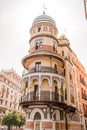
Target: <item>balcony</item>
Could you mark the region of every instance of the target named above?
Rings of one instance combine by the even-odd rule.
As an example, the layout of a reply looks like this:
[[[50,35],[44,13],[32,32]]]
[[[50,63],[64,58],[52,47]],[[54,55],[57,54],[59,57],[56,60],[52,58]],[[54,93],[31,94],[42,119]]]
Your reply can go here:
[[[84,110],[84,116],[87,117],[87,110]]]
[[[26,106],[27,108],[27,106],[36,105],[50,105],[54,106],[52,105],[63,107],[65,106],[65,101],[64,96],[57,94],[55,95],[54,91],[51,96],[49,91],[41,91],[40,95],[40,99],[39,96],[39,94],[36,95],[34,92],[31,92],[30,95],[28,94],[25,96],[21,97],[21,100],[19,101],[20,105],[24,106],[22,107]],[[52,97],[52,98],[50,101],[50,97]]]
[[[83,77],[81,75],[80,77],[80,81],[85,87],[86,83]]]
[[[83,93],[82,94],[82,98],[86,100],[87,100],[87,95]]]
[[[65,76],[64,75],[64,71],[60,70],[55,70],[57,69],[50,67],[42,66],[36,69],[35,67],[34,67],[30,69],[23,72],[22,76],[28,75],[29,74],[38,72],[49,73],[53,73],[61,75]]]

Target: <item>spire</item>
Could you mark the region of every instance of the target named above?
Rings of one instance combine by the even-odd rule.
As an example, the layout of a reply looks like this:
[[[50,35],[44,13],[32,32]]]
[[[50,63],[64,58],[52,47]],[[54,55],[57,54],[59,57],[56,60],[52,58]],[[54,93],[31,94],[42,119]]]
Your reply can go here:
[[[43,15],[45,15],[45,11],[47,8],[46,9],[45,4],[43,4]]]

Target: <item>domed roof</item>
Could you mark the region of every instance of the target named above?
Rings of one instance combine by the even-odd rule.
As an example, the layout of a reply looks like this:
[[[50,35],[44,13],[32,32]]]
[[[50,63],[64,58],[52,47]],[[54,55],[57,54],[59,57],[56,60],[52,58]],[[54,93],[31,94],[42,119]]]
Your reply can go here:
[[[43,14],[44,15],[37,16],[34,20],[32,25],[36,24],[40,22],[48,22],[54,24],[52,25],[56,25],[56,24],[52,17],[51,17],[47,15]]]

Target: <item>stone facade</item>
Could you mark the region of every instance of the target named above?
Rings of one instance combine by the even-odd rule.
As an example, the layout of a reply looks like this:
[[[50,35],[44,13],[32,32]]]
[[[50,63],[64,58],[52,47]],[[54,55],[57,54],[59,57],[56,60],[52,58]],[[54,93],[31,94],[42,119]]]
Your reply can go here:
[[[85,123],[83,108],[82,104],[83,104],[81,91],[81,87],[86,89],[86,83],[85,79],[81,83],[80,76],[81,75],[87,79],[87,76],[84,68],[71,48],[69,40],[63,35],[61,37],[57,38],[58,32],[58,30],[54,21],[51,17],[44,14],[43,15],[36,17],[36,18],[33,22],[32,26],[30,30],[30,35],[31,35],[29,43],[30,45],[29,54],[22,59],[22,63],[25,69],[23,72],[22,79],[22,84],[24,91],[22,98],[21,96],[20,104],[23,108],[26,113],[27,117],[27,120],[25,128],[27,130],[80,130],[86,130]]]

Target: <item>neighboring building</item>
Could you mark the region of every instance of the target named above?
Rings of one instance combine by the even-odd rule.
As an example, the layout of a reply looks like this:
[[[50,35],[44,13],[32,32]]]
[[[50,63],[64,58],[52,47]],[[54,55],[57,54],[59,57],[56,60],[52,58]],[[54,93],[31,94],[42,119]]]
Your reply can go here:
[[[87,20],[87,0],[84,0],[84,4],[85,16]]]
[[[59,38],[57,38],[58,30],[55,21],[49,16],[44,14],[35,18],[33,22],[32,26],[30,30],[31,37],[29,42],[30,46],[29,54],[23,58],[22,63],[25,69],[23,73],[22,80],[22,85],[24,88],[24,93],[21,99],[20,103],[25,111],[27,116],[26,130],[80,130],[86,130],[85,125],[87,115],[84,120],[84,114],[86,115],[85,111],[83,110],[87,110],[86,95],[87,87],[86,83],[87,81],[87,76],[84,68],[73,51],[70,46],[69,40],[63,35]],[[80,93],[83,92],[84,89],[84,93]],[[81,94],[85,94],[84,96]],[[83,109],[83,105],[84,107],[85,109]]]
[[[21,112],[22,110],[21,106],[19,106],[19,100],[21,96],[21,78],[13,69],[11,70],[4,70],[0,71],[0,123],[5,113],[15,110],[16,111]]]

